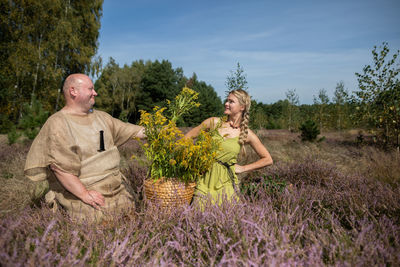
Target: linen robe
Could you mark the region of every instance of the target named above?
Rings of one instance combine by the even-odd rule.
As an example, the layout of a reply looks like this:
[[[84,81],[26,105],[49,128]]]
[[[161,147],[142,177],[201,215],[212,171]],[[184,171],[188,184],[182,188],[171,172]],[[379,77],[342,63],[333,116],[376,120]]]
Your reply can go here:
[[[70,216],[79,220],[85,219],[91,221],[98,221],[106,216],[112,216],[115,212],[134,207],[133,199],[126,189],[123,182],[125,178],[120,171],[120,155],[117,147],[121,145],[137,134],[141,128],[135,125],[123,122],[102,111],[92,110],[94,111],[86,115],[75,115],[60,111],[52,115],[46,122],[33,142],[27,157],[24,172],[27,177],[34,181],[48,180],[50,190],[45,196],[46,201],[55,210],[61,207],[65,209]],[[105,206],[98,210],[83,202],[63,187],[49,167],[53,164],[64,172],[70,173],[78,177],[87,190],[94,190],[100,192],[105,197]],[[104,131],[104,143],[105,151],[100,151],[100,131]]]

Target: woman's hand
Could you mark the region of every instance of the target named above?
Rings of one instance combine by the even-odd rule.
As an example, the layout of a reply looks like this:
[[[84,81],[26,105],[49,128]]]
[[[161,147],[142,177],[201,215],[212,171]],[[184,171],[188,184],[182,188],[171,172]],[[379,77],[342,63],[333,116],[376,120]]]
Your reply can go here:
[[[235,169],[235,173],[238,174],[245,172],[245,170],[244,166],[243,166],[236,164],[234,165]]]

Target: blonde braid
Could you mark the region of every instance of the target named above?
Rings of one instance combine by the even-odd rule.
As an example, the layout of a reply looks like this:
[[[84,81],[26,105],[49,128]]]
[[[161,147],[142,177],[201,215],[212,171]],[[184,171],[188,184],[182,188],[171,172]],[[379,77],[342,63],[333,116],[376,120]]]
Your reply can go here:
[[[239,152],[243,155],[246,155],[245,142],[247,138],[248,132],[249,127],[248,126],[250,118],[250,111],[251,101],[250,97],[246,91],[241,89],[237,89],[230,92],[230,94],[232,94],[238,98],[240,105],[244,106],[245,108],[242,114],[242,118],[240,126],[240,130],[239,141],[238,141],[241,147],[241,151]]]

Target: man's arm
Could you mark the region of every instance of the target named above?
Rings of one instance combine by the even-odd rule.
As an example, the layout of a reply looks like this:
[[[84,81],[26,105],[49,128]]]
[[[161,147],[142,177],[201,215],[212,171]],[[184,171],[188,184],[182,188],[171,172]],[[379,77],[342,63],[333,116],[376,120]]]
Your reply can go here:
[[[57,178],[64,187],[66,189],[85,203],[90,205],[99,210],[99,206],[104,206],[105,204],[104,196],[100,193],[96,191],[92,190],[87,190],[78,177],[72,174],[62,171],[53,164],[49,166]]]

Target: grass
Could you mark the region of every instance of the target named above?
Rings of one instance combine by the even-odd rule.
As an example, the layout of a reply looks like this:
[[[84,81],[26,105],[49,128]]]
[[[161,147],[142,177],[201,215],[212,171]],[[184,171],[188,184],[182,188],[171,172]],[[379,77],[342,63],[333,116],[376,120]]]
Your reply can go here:
[[[191,206],[167,211],[143,202],[142,188],[143,180],[146,176],[146,169],[136,162],[130,160],[130,154],[142,155],[135,141],[130,141],[120,149],[122,170],[127,178],[136,203],[136,210],[126,214],[116,214],[115,219],[104,224],[91,225],[73,223],[61,212],[52,213],[45,205],[35,206],[46,187],[46,183],[34,184],[23,178],[22,170],[29,144],[14,144],[10,146],[0,140],[1,207],[0,228],[0,265],[8,266],[31,265],[94,265],[98,266],[119,265],[178,265],[203,266],[216,265],[237,266],[260,265],[300,265],[325,266],[382,265],[395,266],[400,264],[400,162],[398,151],[385,151],[369,144],[359,145],[355,143],[356,134],[350,132],[340,133],[321,133],[326,137],[324,141],[316,143],[302,143],[297,134],[281,130],[257,132],[274,159],[274,165],[241,177],[243,194],[239,202],[225,203],[221,207],[210,206],[203,212]],[[258,157],[248,148],[248,155],[239,161],[246,163],[254,160]]]

